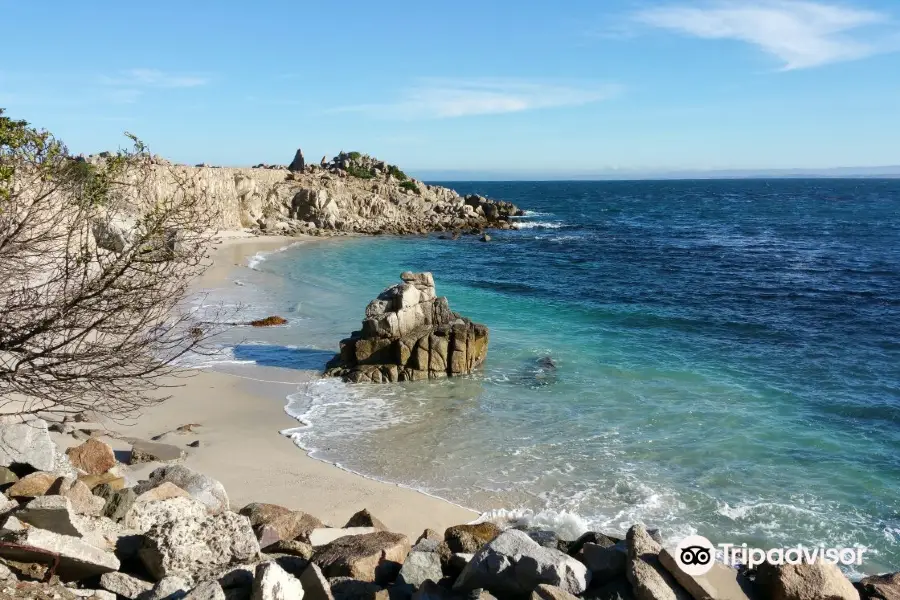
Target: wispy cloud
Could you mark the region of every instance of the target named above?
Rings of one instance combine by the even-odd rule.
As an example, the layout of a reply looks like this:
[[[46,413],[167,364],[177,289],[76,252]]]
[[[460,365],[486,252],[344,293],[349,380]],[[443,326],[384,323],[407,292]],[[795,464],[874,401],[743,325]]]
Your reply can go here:
[[[155,69],[135,68],[120,73],[114,76],[105,76],[101,78],[101,82],[107,85],[138,88],[143,87],[168,88],[181,88],[202,86],[209,83],[209,79],[203,76],[169,73]]]
[[[530,110],[577,106],[601,101],[613,97],[623,91],[621,86],[610,84],[559,84],[511,79],[479,79],[469,80],[447,79],[424,79],[403,92],[398,99],[384,103],[340,107],[334,110],[340,112],[363,112],[386,118],[415,119],[437,119],[520,112]]]
[[[796,0],[766,0],[749,3],[731,1],[712,2],[704,5],[673,5],[651,8],[638,12],[635,16],[638,22],[655,27],[667,29],[706,39],[733,39],[753,44],[782,61],[784,70],[810,68],[838,62],[857,60],[879,53],[897,49],[896,44],[872,35],[872,29],[890,22],[890,16],[879,12],[835,4]]]

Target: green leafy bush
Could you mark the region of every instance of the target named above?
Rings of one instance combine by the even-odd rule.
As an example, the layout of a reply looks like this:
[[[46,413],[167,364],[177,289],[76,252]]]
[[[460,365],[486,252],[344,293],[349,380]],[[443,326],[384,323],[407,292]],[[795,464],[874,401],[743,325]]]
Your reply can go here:
[[[412,181],[407,181],[400,182],[400,187],[407,190],[411,190],[418,195],[422,194],[417,184]]]
[[[409,179],[407,175],[395,165],[390,165],[388,171],[390,175],[402,182],[406,182]]]
[[[356,160],[360,159],[363,155],[359,152],[355,151],[347,153],[347,157],[351,160]]]
[[[372,169],[368,169],[351,163],[347,170],[348,174],[355,177],[363,179],[370,179],[374,177],[374,173]]]

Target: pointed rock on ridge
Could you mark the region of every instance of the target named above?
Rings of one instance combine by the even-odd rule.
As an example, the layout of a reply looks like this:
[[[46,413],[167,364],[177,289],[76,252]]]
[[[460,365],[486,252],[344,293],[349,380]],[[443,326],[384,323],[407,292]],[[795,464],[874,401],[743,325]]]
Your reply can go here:
[[[305,170],[305,160],[301,149],[298,148],[296,152],[293,160],[288,167],[288,170],[296,172],[299,171],[301,172]]]

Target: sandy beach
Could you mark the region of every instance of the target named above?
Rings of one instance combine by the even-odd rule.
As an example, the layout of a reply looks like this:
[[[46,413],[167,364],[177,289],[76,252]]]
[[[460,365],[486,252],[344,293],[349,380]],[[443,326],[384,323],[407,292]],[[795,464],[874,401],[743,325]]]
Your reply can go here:
[[[198,370],[176,381],[182,386],[168,390],[170,399],[149,409],[133,424],[115,423],[109,427],[123,436],[146,439],[172,431],[185,424],[199,424],[195,433],[173,433],[160,441],[182,446],[199,439],[199,448],[191,448],[184,464],[220,480],[226,488],[233,508],[238,509],[251,501],[273,503],[308,512],[334,526],[342,526],[351,515],[364,508],[368,509],[394,531],[417,537],[426,527],[441,531],[448,526],[473,521],[477,513],[413,490],[365,478],[310,457],[279,431],[299,426],[298,422],[284,412],[285,396],[296,390],[296,385],[319,375],[315,372],[257,366],[254,379],[208,370]],[[233,236],[223,239],[213,254],[214,263],[198,284],[198,290],[214,285],[238,269],[245,268],[247,258],[261,251],[273,251],[288,244],[321,242],[318,238],[253,237]],[[130,448],[127,440],[103,437],[115,450],[125,452]],[[157,465],[152,464],[129,471],[135,477],[142,477]],[[61,435],[57,442],[70,446],[79,443]]]

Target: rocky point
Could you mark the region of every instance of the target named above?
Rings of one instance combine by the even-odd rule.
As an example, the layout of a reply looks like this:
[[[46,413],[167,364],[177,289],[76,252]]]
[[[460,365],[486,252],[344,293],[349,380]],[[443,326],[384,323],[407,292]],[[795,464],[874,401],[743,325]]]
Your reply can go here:
[[[470,373],[486,359],[488,344],[488,328],[450,310],[447,297],[437,297],[432,273],[403,272],[401,276],[402,283],[387,288],[367,306],[361,330],[353,332],[350,337],[341,341],[340,352],[326,365],[326,375],[341,377],[350,382],[371,382],[375,383],[437,379]]]

